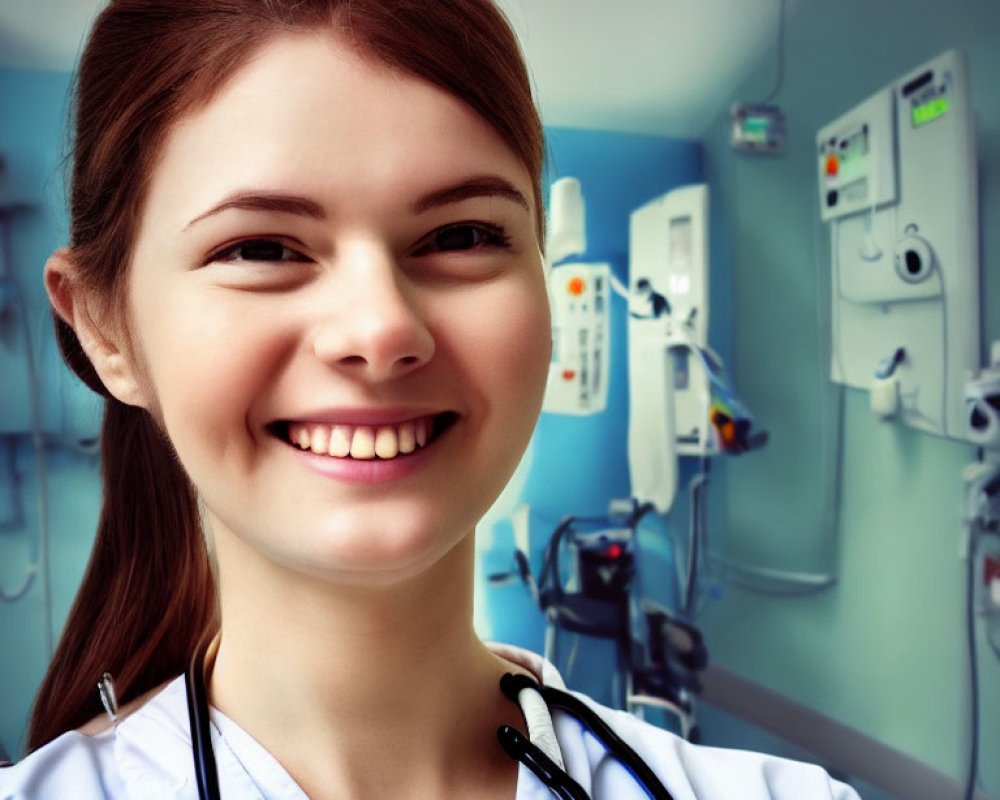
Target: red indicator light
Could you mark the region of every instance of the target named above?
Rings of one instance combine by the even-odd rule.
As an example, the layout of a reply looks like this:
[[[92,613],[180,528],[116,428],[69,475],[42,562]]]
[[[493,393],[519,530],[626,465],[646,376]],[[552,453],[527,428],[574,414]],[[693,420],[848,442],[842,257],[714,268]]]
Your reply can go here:
[[[567,282],[567,291],[572,295],[578,296],[582,294],[585,288],[585,281],[580,276],[574,276]]]
[[[985,555],[983,563],[983,584],[989,586],[994,580],[1000,580],[1000,557],[996,557],[992,555]]]
[[[617,559],[621,557],[623,551],[621,545],[617,544],[611,544],[606,548],[605,554],[608,558]]]
[[[568,381],[574,379],[576,374],[575,370],[569,369],[565,369],[562,373],[563,379]]]
[[[836,176],[839,171],[839,159],[834,155],[830,155],[826,157],[825,170],[826,175],[831,176]]]

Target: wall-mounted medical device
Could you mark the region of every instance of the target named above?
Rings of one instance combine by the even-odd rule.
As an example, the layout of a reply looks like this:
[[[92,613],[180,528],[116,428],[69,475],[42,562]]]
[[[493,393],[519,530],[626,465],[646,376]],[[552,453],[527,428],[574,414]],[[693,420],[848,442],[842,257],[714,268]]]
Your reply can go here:
[[[576,178],[564,177],[554,182],[550,189],[548,231],[546,241],[546,258],[549,265],[548,283],[552,322],[552,356],[543,407],[545,412],[573,415],[588,415],[603,411],[607,406],[610,345],[610,300],[611,268],[607,263],[585,263],[577,259],[586,251],[585,203],[580,183]]]
[[[970,374],[966,383],[964,397],[965,407],[964,414],[968,428],[966,437],[976,445],[1000,452],[1000,341],[994,341],[991,348],[990,362],[988,367]]]
[[[546,412],[578,415],[598,413],[606,408],[608,395],[610,302],[610,266],[606,264],[565,263],[553,267],[549,276],[552,317],[552,357],[543,408]]]
[[[731,144],[734,149],[748,152],[775,155],[780,155],[785,151],[786,129],[785,117],[778,105],[737,103],[731,107]]]
[[[682,454],[693,454],[703,451],[707,435],[706,395],[709,377],[704,361],[693,350],[707,347],[709,294],[708,275],[708,187],[700,184],[682,187],[656,198],[633,212],[630,221],[630,342],[644,349],[657,349],[664,352],[664,365],[674,397],[676,450]],[[639,359],[640,371],[631,387],[633,396],[643,394],[655,404],[661,401],[663,390],[661,380],[643,372],[641,364],[652,356],[643,357],[630,352],[632,363]],[[632,421],[636,421],[636,411],[640,412],[638,425],[644,426],[643,416],[651,411],[633,407]],[[645,401],[640,397],[632,401],[643,406]],[[650,388],[649,380],[655,380],[657,389]],[[665,435],[665,430],[658,428],[658,435]]]
[[[821,129],[816,137],[820,216],[830,226],[832,274],[832,331],[831,376],[834,381],[870,391],[871,409],[882,418],[895,418],[926,431],[955,438],[966,438],[963,395],[966,373],[979,365],[979,287],[977,193],[973,118],[966,61],[961,53],[952,50],[913,70]]]
[[[673,503],[677,487],[677,454],[692,442],[707,443],[708,380],[703,365],[689,357],[691,347],[705,344],[708,322],[707,243],[708,197],[706,185],[680,187],[638,208],[630,217],[629,263],[629,408],[628,455],[633,498],[652,503],[659,512],[666,513]]]
[[[991,349],[989,366],[970,374],[965,389],[965,414],[968,430],[968,439],[979,447],[980,460],[966,466],[962,474],[965,489],[962,510],[965,533],[960,543],[960,557],[971,560],[969,577],[973,582],[973,611],[981,618],[985,636],[996,656],[1000,659],[1000,341],[993,341]]]
[[[570,257],[582,255],[586,250],[586,207],[581,185],[578,179],[571,177],[564,177],[554,181],[550,188],[549,199],[549,209],[546,242],[546,257],[549,263],[557,264]]]

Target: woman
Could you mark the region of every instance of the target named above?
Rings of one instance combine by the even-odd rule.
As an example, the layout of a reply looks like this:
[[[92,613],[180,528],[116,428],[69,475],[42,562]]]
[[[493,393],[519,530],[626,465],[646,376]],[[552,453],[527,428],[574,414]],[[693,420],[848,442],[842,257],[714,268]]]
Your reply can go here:
[[[542,265],[541,129],[514,36],[488,0],[115,0],[96,21],[78,76],[71,246],[54,254],[44,272],[65,356],[77,373],[108,400],[103,435],[105,499],[94,555],[33,713],[27,759],[0,774],[3,798],[196,797],[192,742],[200,730],[187,702],[205,678],[212,711],[208,758],[213,758],[223,798],[548,798],[550,789],[497,745],[498,727],[524,727],[523,711],[497,688],[506,672],[559,683],[550,665],[525,652],[483,646],[471,628],[473,528],[513,472],[538,416],[549,358],[549,323]],[[854,797],[820,770],[748,754],[698,749],[629,717],[601,710],[677,797]],[[646,797],[633,777],[559,711],[540,744],[597,798]],[[111,672],[123,704],[114,722],[102,714],[95,681]],[[190,689],[179,677],[194,658]]]

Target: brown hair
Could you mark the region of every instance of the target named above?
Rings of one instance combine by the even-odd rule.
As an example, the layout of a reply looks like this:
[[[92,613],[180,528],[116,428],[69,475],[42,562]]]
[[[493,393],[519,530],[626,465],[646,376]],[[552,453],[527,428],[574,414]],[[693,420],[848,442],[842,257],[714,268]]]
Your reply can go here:
[[[533,179],[539,238],[542,242],[541,179],[543,152],[542,130],[517,42],[503,15],[486,0],[112,0],[95,22],[76,77],[74,158],[70,197],[72,256],[84,284],[120,310],[134,241],[150,176],[171,123],[204,105],[268,38],[287,32],[341,25],[353,46],[366,57],[426,80],[460,99],[491,124],[527,168]],[[104,498],[96,541],[86,573],[33,709],[27,749],[35,749],[102,712],[95,684],[104,671],[113,673],[121,702],[129,701],[184,670],[199,639],[218,627],[214,586],[194,492],[161,428],[146,410],[117,402],[105,389],[70,327],[57,317],[57,336],[66,362],[92,388],[107,399],[102,438]]]

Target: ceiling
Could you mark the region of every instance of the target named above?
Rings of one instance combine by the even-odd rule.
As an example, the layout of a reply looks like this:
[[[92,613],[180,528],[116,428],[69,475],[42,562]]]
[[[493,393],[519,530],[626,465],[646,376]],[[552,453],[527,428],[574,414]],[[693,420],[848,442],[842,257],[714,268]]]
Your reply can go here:
[[[544,122],[548,124],[697,138],[720,109],[728,106],[744,76],[763,55],[773,53],[777,75],[777,43],[781,0],[497,0],[511,20],[521,40],[535,83]],[[0,66],[63,71],[71,70],[86,31],[103,0],[0,0]],[[761,95],[765,97],[772,87],[761,86]]]

